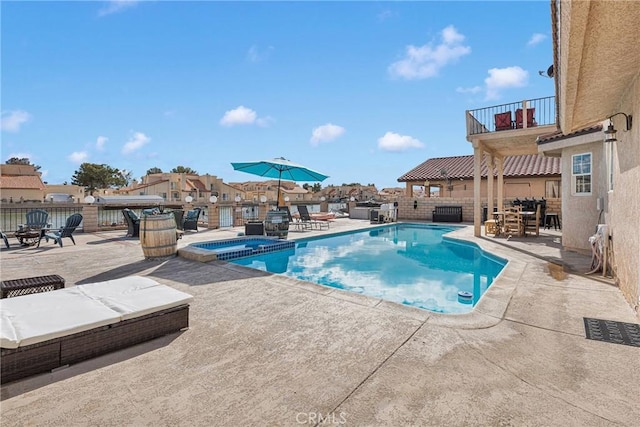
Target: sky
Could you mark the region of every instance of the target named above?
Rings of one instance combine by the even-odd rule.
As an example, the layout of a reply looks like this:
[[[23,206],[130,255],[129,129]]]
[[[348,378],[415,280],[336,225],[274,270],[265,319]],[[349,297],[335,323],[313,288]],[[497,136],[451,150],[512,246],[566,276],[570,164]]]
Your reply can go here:
[[[471,143],[466,140],[465,111],[485,107],[554,95],[553,80],[539,75],[553,63],[549,1],[425,1],[421,2],[265,1],[1,1],[1,162],[13,157],[25,158],[40,166],[44,181],[51,184],[69,183],[83,162],[103,164],[129,172],[138,179],[155,166],[167,172],[179,165],[221,178],[226,182],[256,181],[262,178],[233,170],[231,163],[283,157],[329,176],[321,185],[374,184],[379,188],[405,186],[396,179],[430,158],[473,154]]]

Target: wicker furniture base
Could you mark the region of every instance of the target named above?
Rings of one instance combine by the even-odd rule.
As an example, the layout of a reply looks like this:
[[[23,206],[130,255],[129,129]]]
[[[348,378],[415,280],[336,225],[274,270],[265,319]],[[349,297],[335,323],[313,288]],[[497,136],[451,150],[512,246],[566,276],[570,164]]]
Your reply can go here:
[[[0,353],[1,373],[0,383],[5,383],[38,374],[48,372],[56,368],[75,363],[128,347],[181,330],[189,326],[189,305],[179,306],[109,325],[27,346],[10,349],[2,348]]]
[[[0,281],[0,298],[12,297],[35,293],[50,291],[64,288],[65,284],[65,279],[58,275],[49,275],[45,276],[41,276],[28,278]]]

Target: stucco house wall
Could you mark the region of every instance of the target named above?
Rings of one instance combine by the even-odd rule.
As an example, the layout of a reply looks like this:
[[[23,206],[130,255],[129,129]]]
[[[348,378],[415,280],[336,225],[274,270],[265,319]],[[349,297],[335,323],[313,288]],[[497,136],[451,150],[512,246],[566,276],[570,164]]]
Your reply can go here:
[[[562,244],[565,249],[576,250],[582,252],[591,252],[591,246],[588,239],[595,233],[597,224],[604,223],[604,212],[606,205],[606,168],[604,148],[604,144],[600,141],[564,149],[562,153],[562,174],[564,178],[562,184],[563,204],[562,209],[563,227]],[[572,159],[574,155],[591,153],[592,174],[591,179],[592,186],[590,194],[576,194],[573,184],[572,173]],[[597,198],[602,198],[601,210],[603,215],[598,209]]]
[[[614,144],[613,180],[614,184],[613,189],[608,195],[608,212],[607,221],[610,225],[611,233],[612,262],[616,277],[616,281],[625,296],[636,311],[640,311],[640,194],[640,82],[637,78],[632,86],[620,103],[619,111],[634,115],[632,129],[628,132],[624,131],[625,125],[623,116],[618,116],[613,119],[618,139]]]

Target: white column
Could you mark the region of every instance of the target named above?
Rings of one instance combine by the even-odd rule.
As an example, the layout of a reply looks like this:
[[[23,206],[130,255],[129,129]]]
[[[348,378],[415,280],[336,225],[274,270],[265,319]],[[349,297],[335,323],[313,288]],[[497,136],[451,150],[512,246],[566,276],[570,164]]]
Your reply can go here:
[[[501,156],[495,159],[498,174],[497,181],[497,206],[499,212],[504,210],[503,202],[504,198],[503,191],[504,186],[503,177],[503,162],[504,158]]]
[[[474,216],[474,236],[479,237],[481,236],[481,195],[480,191],[481,187],[481,172],[482,150],[482,144],[478,141],[473,141],[474,153]]]
[[[492,219],[493,217],[494,187],[494,156],[488,152],[485,157],[487,168],[487,219]]]

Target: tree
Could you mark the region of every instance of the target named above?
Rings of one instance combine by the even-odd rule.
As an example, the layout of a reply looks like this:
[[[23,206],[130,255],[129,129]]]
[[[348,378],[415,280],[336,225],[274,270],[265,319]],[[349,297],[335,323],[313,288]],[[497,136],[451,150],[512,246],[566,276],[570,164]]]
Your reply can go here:
[[[161,169],[157,167],[153,167],[148,170],[147,169],[146,175],[157,174],[163,173]]]
[[[24,158],[12,157],[6,161],[6,164],[23,165],[28,165],[33,166],[36,171],[38,171],[42,167],[31,163],[29,158]]]
[[[171,170],[171,173],[182,173],[198,175],[198,173],[194,170],[189,167],[179,166],[177,166]]]
[[[126,179],[123,175],[123,172],[116,168],[103,164],[82,163],[79,168],[72,177],[72,184],[86,187],[91,194],[98,188],[120,187],[126,185]]]
[[[120,171],[120,175],[124,180],[124,184],[122,185],[128,186],[130,185],[133,179],[133,175],[132,171],[122,170]]]

